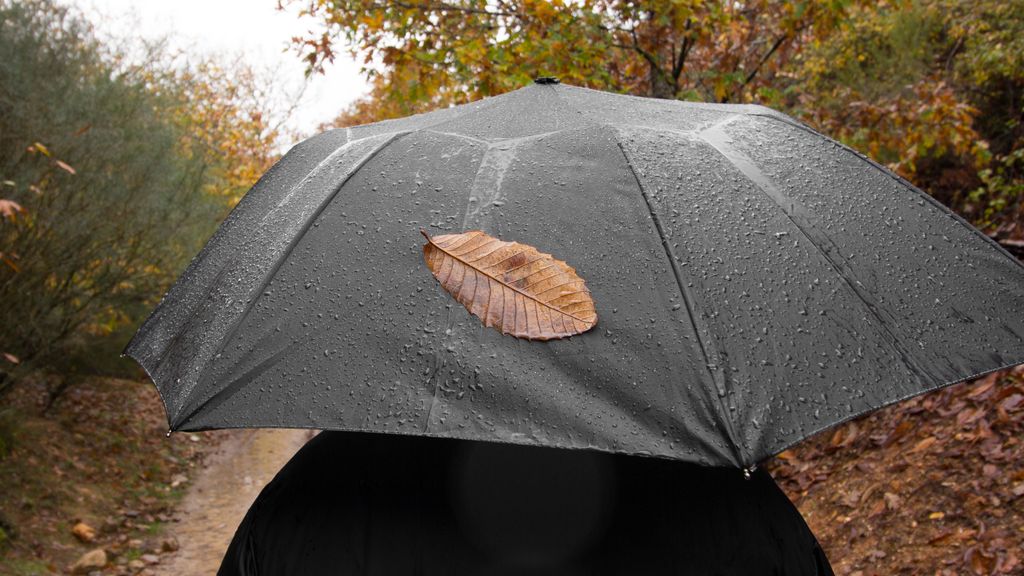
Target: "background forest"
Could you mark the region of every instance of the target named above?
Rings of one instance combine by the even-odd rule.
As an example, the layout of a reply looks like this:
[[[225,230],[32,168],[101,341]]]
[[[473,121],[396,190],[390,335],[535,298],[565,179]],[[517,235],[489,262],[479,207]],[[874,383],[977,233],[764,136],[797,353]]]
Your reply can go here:
[[[1024,244],[1024,0],[754,0],[739,2],[688,0],[453,0],[449,1],[281,0],[277,9],[319,22],[319,30],[294,39],[291,49],[315,75],[337,56],[359,58],[371,87],[367,95],[341,111],[328,128],[384,120],[515,90],[539,76],[558,76],[564,83],[657,98],[766,105],[784,112],[883,163],[960,214],[1020,257]],[[103,376],[141,380],[137,368],[117,356],[130,335],[235,203],[288,146],[302,136],[280,128],[289,109],[274,97],[273,81],[239,61],[225,62],[174,51],[165,44],[103,38],[73,5],[55,0],[0,0],[0,379],[0,464],[28,440],[27,421],[47,417],[67,392]],[[1011,443],[998,451],[1003,463],[1020,452],[1021,373],[1008,373],[977,383],[851,425],[799,452],[786,453],[776,465],[798,500],[833,471],[860,465],[835,453],[841,448],[899,448],[908,420],[923,412],[944,411],[949,428],[928,433],[943,442],[982,425]],[[901,560],[925,563],[905,573],[1020,573],[1022,531],[1010,527],[997,543],[981,538],[992,525],[1014,520],[1000,516],[952,548],[947,556]],[[1001,464],[993,482],[1009,491],[995,509],[1024,496],[1024,469]],[[16,543],[17,517],[32,515],[0,507],[0,549],[32,556]],[[883,488],[876,495],[891,512],[906,498]],[[965,474],[977,474],[987,464],[964,455]],[[837,492],[833,504],[855,491],[866,499],[867,485]],[[823,536],[840,542],[852,536],[838,529]],[[1010,385],[1011,394],[992,392],[995,383]],[[9,459],[0,482],[12,482]]]

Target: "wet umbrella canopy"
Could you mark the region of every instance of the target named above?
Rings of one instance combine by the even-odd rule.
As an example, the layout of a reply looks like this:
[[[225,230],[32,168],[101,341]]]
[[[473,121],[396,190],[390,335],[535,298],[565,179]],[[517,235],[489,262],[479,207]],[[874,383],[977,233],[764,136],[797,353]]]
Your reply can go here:
[[[872,162],[779,113],[757,106],[708,105],[620,96],[549,83],[433,113],[321,134],[296,146],[247,194],[126,348],[156,382],[175,431],[231,427],[301,427],[424,435],[652,455],[712,465],[749,466],[824,428],[898,400],[1024,361],[1024,267],[999,247],[926,195]],[[599,319],[595,328],[570,338],[540,342],[517,339],[487,327],[442,289],[424,262],[422,227],[433,236],[478,229],[500,240],[524,243],[570,264],[587,284]]]

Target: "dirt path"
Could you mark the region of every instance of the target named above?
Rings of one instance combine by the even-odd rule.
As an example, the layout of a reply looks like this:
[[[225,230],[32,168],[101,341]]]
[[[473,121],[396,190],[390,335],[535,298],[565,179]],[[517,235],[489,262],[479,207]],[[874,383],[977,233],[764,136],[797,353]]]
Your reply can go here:
[[[229,432],[229,436],[206,460],[204,468],[198,472],[175,516],[175,521],[168,526],[167,534],[176,538],[180,546],[179,550],[163,557],[159,565],[150,568],[157,576],[214,574],[233,535],[243,516],[262,488],[303,444],[313,436],[314,432],[305,430],[238,430]]]

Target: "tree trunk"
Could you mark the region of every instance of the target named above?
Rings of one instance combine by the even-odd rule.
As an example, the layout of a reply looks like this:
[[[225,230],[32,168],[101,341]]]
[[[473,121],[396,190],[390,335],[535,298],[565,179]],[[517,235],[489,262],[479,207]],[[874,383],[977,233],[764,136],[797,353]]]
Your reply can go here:
[[[677,90],[675,86],[671,83],[663,72],[653,64],[649,64],[649,70],[650,96],[662,99],[675,99]]]

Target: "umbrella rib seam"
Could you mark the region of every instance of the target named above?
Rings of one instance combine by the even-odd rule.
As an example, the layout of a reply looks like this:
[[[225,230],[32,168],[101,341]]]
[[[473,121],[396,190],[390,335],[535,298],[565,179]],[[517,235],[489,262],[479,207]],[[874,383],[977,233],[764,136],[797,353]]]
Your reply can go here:
[[[407,131],[391,133],[389,138],[371,151],[354,166],[345,177],[323,201],[308,218],[296,235],[292,238],[261,280],[257,289],[250,292],[251,297],[248,301],[245,308],[233,322],[218,346],[217,350],[210,358],[215,358],[236,333],[254,306],[259,294],[263,293],[293,250],[310,229],[313,223],[334,200],[343,188],[361,169],[381,152],[399,139],[411,133]],[[224,392],[227,388],[220,390],[201,402],[182,418],[181,411],[185,404],[177,411],[173,419],[176,428],[199,412],[205,406]]]
[[[191,326],[192,322],[198,318],[193,311],[181,324],[168,342],[160,351],[152,368],[148,367],[149,359],[145,362],[133,352],[137,340],[141,341],[143,332],[149,323],[154,321],[163,305],[162,300],[156,310],[142,325],[125,348],[123,354],[135,359],[154,383],[163,400],[162,388],[153,376],[159,371],[167,360],[170,353]],[[165,300],[184,278],[193,271],[194,266],[222,246],[214,246],[214,241],[223,236],[228,236],[231,229],[224,227],[236,225],[235,219],[242,209],[245,201],[244,196],[216,231],[213,236],[195,257],[186,270],[164,297]],[[205,291],[205,297],[217,286],[228,270],[229,261],[219,269]],[[328,154],[310,170],[303,175],[291,188],[300,185],[332,156],[333,152]],[[253,185],[253,189],[257,188],[270,172],[277,169],[281,162],[279,161]],[[351,128],[345,128],[345,141],[342,146],[352,144]],[[165,412],[170,430],[173,420],[166,401],[164,401]],[[296,152],[304,143],[292,147],[286,155]],[[175,412],[175,416],[180,412],[181,406]]]
[[[699,139],[714,150],[757,189],[774,203],[788,220],[820,255],[866,310],[877,326],[884,341],[888,344],[916,379],[924,386],[937,379],[928,368],[913,357],[879,311],[872,295],[863,287],[839,249],[827,236],[819,232],[814,233],[817,229],[815,217],[798,202],[787,196],[760,169],[747,155],[724,140],[728,137],[723,127],[740,116],[732,116],[701,132]],[[826,244],[832,245],[832,250],[827,249]]]
[[[621,140],[620,127],[605,121],[597,120],[597,124],[611,129],[616,144],[636,182],[655,227],[669,263],[681,297],[685,305],[686,311],[707,371],[716,389],[714,399],[708,404],[718,407],[718,414],[726,433],[733,457],[740,466],[746,466],[750,464],[744,454],[728,410],[724,403],[724,398],[728,391],[726,387],[726,377],[717,362],[713,364],[710,360],[707,349],[711,342],[705,342],[706,338],[702,335],[701,326],[697,320],[691,298],[683,280],[683,275],[660,220],[641,178]],[[564,102],[589,122],[595,122],[586,112],[571,104],[562,96],[561,91],[556,85],[548,87]]]
[[[683,279],[683,275],[655,208],[641,177],[620,139],[616,137],[616,143],[630,170],[633,175],[655,227],[674,276],[677,286],[696,338],[707,371],[715,384],[718,407],[733,454],[741,466],[749,465],[739,443],[733,424],[723,400],[723,394],[727,394],[725,377],[717,363],[712,363],[708,351],[710,344],[702,333],[701,325],[696,319],[694,304]]]
[[[1024,263],[1009,252],[995,240],[968,223],[964,218],[944,205],[936,199],[915,186],[910,182],[874,160],[842,143],[816,131],[811,127],[787,117],[779,117],[764,113],[748,113],[747,115],[760,117],[786,124],[806,132],[840,148],[852,154],[862,161],[879,170],[902,186],[916,194],[946,216],[951,218],[961,226],[982,239],[1000,252],[1014,264],[1024,269]]]
[[[126,346],[122,354],[130,357],[136,360],[155,384],[163,400],[164,397],[163,389],[155,376],[167,359],[166,356],[171,345],[163,345],[154,366],[151,359],[136,351],[148,337],[143,335],[148,325],[154,321],[163,304],[161,302],[132,338]],[[421,133],[425,132],[442,134],[431,129],[435,126],[442,125],[452,120],[463,113],[459,113],[450,118],[443,119],[428,125],[410,130],[385,132],[360,138],[353,139],[353,131],[351,127],[345,128],[345,145],[351,144],[361,140],[381,136],[391,135],[392,139],[414,132]],[[178,408],[172,417],[165,399],[164,403],[169,429],[173,429],[173,423],[183,407]],[[193,260],[193,264],[202,259],[212,249],[209,242]],[[188,330],[189,322],[184,322],[177,330],[172,340],[177,341],[184,332]],[[192,263],[165,296],[165,299],[192,269]],[[382,126],[393,123],[398,123],[398,118],[376,122],[375,126]],[[221,236],[226,236],[227,232],[218,228],[210,242]],[[245,202],[245,198],[232,211],[233,215]],[[288,154],[294,153],[302,144],[292,147]],[[218,284],[215,280],[208,287],[207,291],[211,290]],[[305,175],[300,182],[319,166],[319,165]],[[277,168],[279,163],[271,167],[271,171]],[[231,222],[231,215],[224,221]],[[216,275],[223,276],[223,270]],[[260,180],[266,177],[265,173]],[[327,158],[332,155],[328,153]]]
[[[478,185],[494,192],[488,203],[501,198],[502,185],[505,173],[515,160],[520,145],[528,140],[538,139],[543,136],[531,136],[496,142],[481,141],[486,144],[486,149],[480,159],[477,170],[469,184],[467,203],[462,222],[462,230],[468,229],[471,225],[482,232],[485,223],[490,223],[493,219],[489,208],[479,203]],[[444,366],[446,359],[441,357],[441,350],[449,346],[457,329],[450,307],[445,322],[445,334],[440,345],[435,349],[432,361],[434,365],[425,382],[424,387],[432,391],[430,402],[424,421],[423,428],[424,433],[429,431],[435,408],[439,403],[441,388],[440,380],[435,380],[440,369]],[[493,169],[496,174],[493,182],[481,182],[481,178],[486,169]],[[450,258],[455,259],[450,253],[435,244],[439,250]],[[455,137],[463,136],[430,130],[434,133]],[[473,240],[469,240],[450,249],[455,249]],[[493,166],[490,162],[497,162]]]
[[[126,346],[123,353],[143,365],[142,360],[134,354],[134,348],[142,343],[144,331],[151,322],[155,322],[163,306],[163,301],[170,295],[182,280],[193,273],[198,273],[193,267],[223,246],[214,244],[219,238],[229,236],[230,232],[237,223],[237,219],[245,205],[245,197],[243,197],[224,220],[207,243],[193,259],[181,276],[167,292],[153,313],[145,321]],[[162,367],[170,352],[191,326],[191,321],[197,317],[191,313],[178,327],[174,334],[158,353],[155,363],[151,368],[143,367],[147,374],[156,373]],[[226,264],[215,274],[206,291],[207,296],[213,287],[217,286],[227,270]],[[257,188],[270,173],[278,169],[280,161],[260,177],[253,189]],[[346,128],[345,145],[351,142],[351,129]],[[300,182],[319,167],[318,163],[298,181]],[[290,149],[289,154],[306,143],[300,143]],[[165,413],[169,415],[165,403]],[[152,382],[157,382],[151,377]]]

